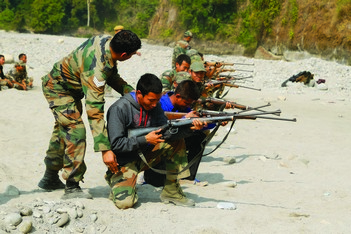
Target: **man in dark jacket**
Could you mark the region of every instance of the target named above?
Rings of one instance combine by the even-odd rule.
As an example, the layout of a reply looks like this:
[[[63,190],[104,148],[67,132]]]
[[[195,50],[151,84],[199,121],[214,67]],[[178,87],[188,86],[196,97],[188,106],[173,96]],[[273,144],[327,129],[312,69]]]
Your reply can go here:
[[[144,74],[137,83],[137,92],[132,92],[122,97],[113,104],[109,109],[107,115],[107,126],[109,139],[112,150],[116,156],[111,158],[103,158],[108,170],[105,177],[111,188],[112,199],[116,206],[121,209],[126,209],[132,207],[137,202],[138,198],[136,191],[136,184],[138,173],[147,169],[151,166],[156,165],[163,157],[165,161],[167,171],[179,173],[187,164],[187,158],[185,150],[185,144],[183,139],[166,142],[162,137],[160,130],[152,131],[144,136],[133,136],[128,137],[128,130],[143,127],[154,127],[161,126],[167,123],[167,119],[159,103],[162,93],[162,83],[154,74]],[[188,176],[190,171],[186,170],[179,174],[167,174],[165,184],[160,197],[164,203],[171,203],[182,206],[194,206],[194,201],[187,198],[180,187],[178,180]],[[202,128],[202,123],[198,120],[194,120],[192,129],[197,129]],[[142,161],[139,156],[140,151],[144,155],[149,166]]]

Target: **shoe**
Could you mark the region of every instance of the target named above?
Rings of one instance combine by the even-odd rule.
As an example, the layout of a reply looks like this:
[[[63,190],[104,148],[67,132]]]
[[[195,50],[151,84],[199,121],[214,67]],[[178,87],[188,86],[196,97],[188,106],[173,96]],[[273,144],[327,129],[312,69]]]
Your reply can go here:
[[[163,203],[171,203],[175,205],[181,206],[190,207],[195,205],[195,202],[191,199],[187,198],[185,194],[183,192],[178,182],[173,182],[166,180],[165,185],[161,193],[160,198]]]
[[[181,184],[187,184],[199,186],[204,187],[208,185],[208,182],[206,181],[201,181],[195,178],[195,180],[189,180],[183,179],[178,182]]]
[[[65,188],[65,192],[63,196],[60,198],[64,200],[77,198],[92,199],[93,197],[88,193],[84,193],[80,187],[78,186],[79,187],[71,188]]]
[[[38,186],[43,189],[48,190],[64,189],[65,188],[65,184],[60,180],[58,175],[58,171],[54,171],[50,170],[47,169],[42,179],[39,181]]]

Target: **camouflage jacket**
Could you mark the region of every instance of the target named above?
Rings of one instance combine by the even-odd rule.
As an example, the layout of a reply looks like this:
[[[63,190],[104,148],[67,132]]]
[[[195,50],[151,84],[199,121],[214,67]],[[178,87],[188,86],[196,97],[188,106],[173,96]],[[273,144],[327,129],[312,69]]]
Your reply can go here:
[[[11,80],[13,80],[19,83],[23,83],[22,82],[27,80],[27,75],[26,71],[22,71],[20,72],[15,69],[17,68],[14,68],[8,72],[6,76]]]
[[[163,73],[162,72],[161,79],[160,77],[163,87],[162,93],[167,92],[171,91],[171,90],[173,83],[173,79],[176,73],[176,70],[172,69],[174,70],[168,70]]]
[[[119,76],[117,68],[117,63],[112,60],[109,44],[112,36],[101,35],[90,38],[69,54],[60,61],[54,64],[53,68],[49,75],[54,79],[76,99],[82,99],[85,95],[86,103],[86,109],[88,118],[94,141],[94,148],[95,152],[101,151],[110,150],[111,146],[108,140],[107,130],[105,126],[104,115],[104,106],[105,102],[104,97],[106,83],[118,85],[118,92],[122,95],[135,89],[129,85]]]

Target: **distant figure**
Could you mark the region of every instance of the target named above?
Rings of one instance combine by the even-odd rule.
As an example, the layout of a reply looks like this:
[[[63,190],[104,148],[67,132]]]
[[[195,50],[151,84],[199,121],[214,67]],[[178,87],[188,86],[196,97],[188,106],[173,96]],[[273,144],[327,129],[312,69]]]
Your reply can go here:
[[[173,51],[172,60],[172,69],[175,69],[176,64],[176,59],[179,55],[184,54],[186,54],[187,50],[191,49],[190,48],[189,43],[191,40],[193,35],[190,31],[186,31],[183,36],[183,39],[177,41]]]
[[[27,73],[25,67],[25,63],[24,63],[21,61],[16,63],[14,69],[11,70],[7,75],[7,76],[13,84],[13,87],[19,90],[27,90],[32,88],[33,86],[33,79],[29,79],[27,76]]]
[[[125,28],[123,27],[125,26],[119,25],[118,25],[114,27],[114,30],[115,34],[116,34]]]
[[[13,86],[12,82],[5,76],[3,70],[3,66],[5,62],[5,58],[4,55],[0,55],[0,92],[2,88],[3,87],[12,88]]]

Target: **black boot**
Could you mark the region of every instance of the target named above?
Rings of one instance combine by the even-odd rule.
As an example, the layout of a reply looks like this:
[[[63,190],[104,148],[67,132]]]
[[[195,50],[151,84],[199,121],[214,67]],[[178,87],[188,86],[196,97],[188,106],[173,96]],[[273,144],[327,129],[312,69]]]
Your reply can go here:
[[[64,183],[59,179],[58,171],[57,171],[46,169],[45,173],[43,177],[38,184],[39,187],[43,189],[48,190],[64,189],[65,187]]]
[[[65,192],[63,196],[60,198],[65,200],[68,199],[79,198],[92,199],[92,198],[91,194],[83,192],[79,185],[79,182],[71,181],[73,180],[68,179],[66,183]]]

